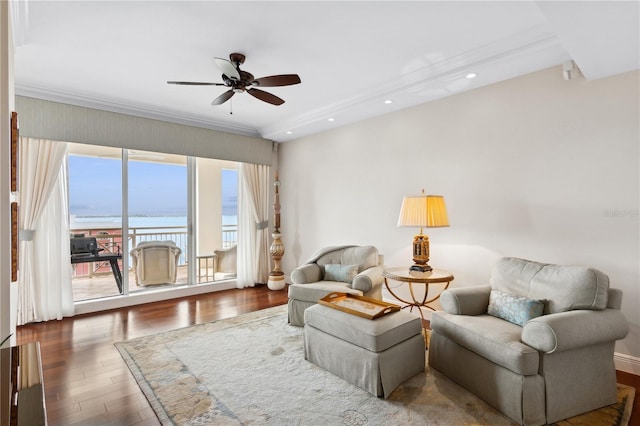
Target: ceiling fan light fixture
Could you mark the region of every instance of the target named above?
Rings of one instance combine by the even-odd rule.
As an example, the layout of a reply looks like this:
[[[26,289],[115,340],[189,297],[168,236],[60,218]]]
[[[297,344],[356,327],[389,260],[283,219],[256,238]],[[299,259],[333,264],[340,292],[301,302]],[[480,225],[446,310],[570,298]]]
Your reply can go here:
[[[271,87],[295,85],[301,83],[300,77],[296,74],[284,74],[267,76],[255,79],[253,74],[240,69],[240,65],[244,63],[245,59],[245,55],[240,53],[230,53],[229,60],[218,57],[214,58],[216,64],[222,73],[223,83],[189,82],[190,81],[167,81],[168,84],[193,85],[204,85],[225,86],[230,88],[211,102],[212,105],[220,105],[230,99],[234,94],[245,92],[254,97],[260,100],[275,106],[281,105],[286,102],[277,96],[265,91],[256,88],[251,86]]]
[[[241,78],[240,74],[236,66],[228,60],[221,58],[214,57],[214,60],[219,69],[230,79],[238,82]]]

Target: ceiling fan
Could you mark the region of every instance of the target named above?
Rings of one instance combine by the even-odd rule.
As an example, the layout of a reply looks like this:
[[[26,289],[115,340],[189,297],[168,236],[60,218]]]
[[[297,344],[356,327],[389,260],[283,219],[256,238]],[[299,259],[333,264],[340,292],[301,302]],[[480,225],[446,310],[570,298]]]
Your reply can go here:
[[[212,105],[220,105],[227,101],[236,93],[246,92],[258,99],[274,105],[280,105],[284,103],[284,100],[268,92],[256,88],[251,86],[267,87],[286,86],[301,83],[300,77],[296,74],[286,74],[269,76],[256,79],[251,73],[241,70],[239,66],[245,62],[245,55],[238,53],[231,53],[228,60],[221,58],[214,58],[216,64],[222,72],[222,77],[223,83],[199,82],[177,81],[167,81],[168,84],[185,85],[202,85],[225,86],[231,88],[213,100]]]

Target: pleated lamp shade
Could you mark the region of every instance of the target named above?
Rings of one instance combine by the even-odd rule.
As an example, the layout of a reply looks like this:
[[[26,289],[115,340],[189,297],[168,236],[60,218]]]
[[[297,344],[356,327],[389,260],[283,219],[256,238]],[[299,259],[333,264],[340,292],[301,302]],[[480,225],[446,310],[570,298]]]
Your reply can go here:
[[[445,201],[443,196],[435,195],[421,195],[419,196],[408,196],[403,198],[403,200],[398,221],[398,227],[448,227],[449,225]]]

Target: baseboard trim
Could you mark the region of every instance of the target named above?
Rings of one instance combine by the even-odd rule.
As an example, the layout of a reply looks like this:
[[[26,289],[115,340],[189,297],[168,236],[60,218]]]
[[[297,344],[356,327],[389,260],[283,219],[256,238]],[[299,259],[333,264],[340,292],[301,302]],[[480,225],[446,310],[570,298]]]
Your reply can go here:
[[[85,314],[126,307],[176,298],[184,297],[237,288],[237,281],[235,279],[218,282],[194,285],[185,285],[177,288],[173,287],[167,287],[159,289],[150,289],[146,291],[125,296],[116,296],[85,301],[75,303],[75,315]]]
[[[614,363],[617,370],[623,371],[632,374],[640,376],[640,358],[625,354],[618,353],[614,353]]]

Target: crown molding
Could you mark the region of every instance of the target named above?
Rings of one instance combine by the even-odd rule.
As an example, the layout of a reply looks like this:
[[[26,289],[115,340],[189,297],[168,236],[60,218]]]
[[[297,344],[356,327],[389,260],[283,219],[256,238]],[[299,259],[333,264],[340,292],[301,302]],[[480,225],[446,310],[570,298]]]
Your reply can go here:
[[[261,137],[256,128],[215,121],[202,120],[184,115],[149,108],[138,105],[125,104],[117,101],[86,96],[49,89],[16,81],[15,86],[16,95],[34,98],[117,113],[185,125],[253,137]]]
[[[285,131],[293,131],[296,135],[305,133],[304,128],[315,125],[331,116],[354,114],[361,117],[356,111],[360,109],[372,108],[372,103],[388,98],[398,98],[399,95],[409,97],[419,89],[430,86],[446,85],[456,79],[464,79],[467,72],[474,71],[479,68],[520,58],[547,50],[564,50],[558,38],[547,25],[540,25],[517,34],[443,60],[430,62],[424,57],[425,65],[414,70],[403,74],[394,82],[381,85],[376,89],[311,110],[258,130],[263,138],[282,141]],[[414,97],[413,101],[404,102],[405,107],[438,99],[434,97],[419,98]],[[489,81],[484,84],[490,84],[494,81]]]

